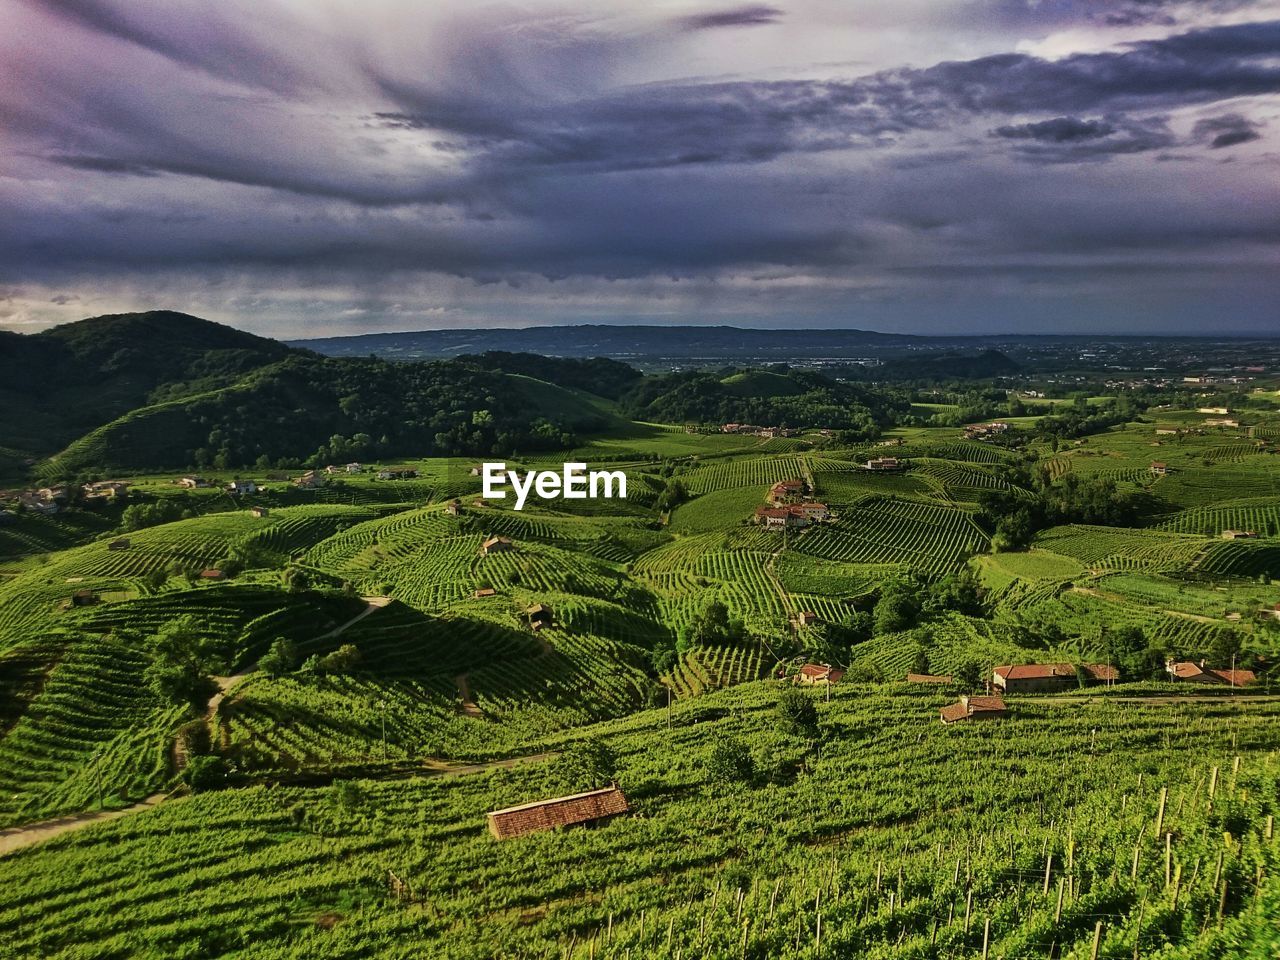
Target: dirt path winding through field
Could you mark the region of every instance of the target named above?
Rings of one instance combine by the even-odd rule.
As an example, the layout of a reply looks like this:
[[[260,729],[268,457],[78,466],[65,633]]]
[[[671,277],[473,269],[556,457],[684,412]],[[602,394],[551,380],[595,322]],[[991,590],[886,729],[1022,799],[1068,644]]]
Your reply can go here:
[[[166,798],[167,794],[155,794],[138,803],[116,810],[95,811],[69,815],[24,826],[10,828],[0,831],[0,856],[21,848],[45,841],[54,837],[98,823],[105,822],[155,807]]]
[[[0,830],[0,857],[17,850],[40,843],[57,836],[154,808],[169,798],[172,794],[155,794],[138,803],[116,810],[79,813],[17,827]],[[527,763],[538,763],[556,756],[554,750],[498,760],[471,763],[452,763],[445,761],[424,761],[419,775],[423,777],[438,777],[449,778],[480,774],[493,770],[510,768]],[[363,777],[370,780],[406,778],[401,769],[380,777]]]

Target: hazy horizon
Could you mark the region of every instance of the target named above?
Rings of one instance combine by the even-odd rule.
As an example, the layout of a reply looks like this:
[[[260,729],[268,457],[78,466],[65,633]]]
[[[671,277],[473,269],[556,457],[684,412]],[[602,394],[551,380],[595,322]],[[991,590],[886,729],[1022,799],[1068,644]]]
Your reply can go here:
[[[1254,335],[1280,330],[1280,152],[1280,0],[907,0],[891,5],[830,0],[486,3],[378,1],[357,8],[333,0],[205,3],[19,0],[0,9],[0,206],[0,329],[32,331],[93,315],[171,308],[285,340],[402,331],[604,323],[843,329],[931,335],[1095,334]]]

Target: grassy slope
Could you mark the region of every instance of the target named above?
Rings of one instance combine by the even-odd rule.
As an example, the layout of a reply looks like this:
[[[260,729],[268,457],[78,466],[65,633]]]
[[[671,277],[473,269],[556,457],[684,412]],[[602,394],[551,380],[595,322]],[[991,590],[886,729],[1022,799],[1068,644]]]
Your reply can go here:
[[[1080,707],[1020,700],[1004,723],[943,728],[936,719],[946,694],[892,688],[839,690],[818,708],[823,730],[820,752],[779,731],[773,708],[776,690],[766,682],[716,694],[676,711],[673,732],[659,710],[592,729],[621,756],[620,780],[636,811],[599,828],[495,842],[485,831],[484,812],[562,790],[543,765],[476,776],[366,784],[354,809],[339,807],[328,791],[281,787],[205,795],[87,830],[0,860],[0,920],[9,950],[52,958],[98,953],[177,958],[245,950],[260,958],[316,956],[400,957],[406,948],[439,958],[567,956],[669,956],[753,957],[976,956],[988,921],[993,956],[1043,956],[1052,940],[1064,954],[1087,955],[1097,919],[1104,922],[1104,955],[1130,956],[1140,928],[1142,954],[1163,942],[1168,957],[1222,956],[1228,944],[1266,943],[1258,910],[1276,911],[1276,846],[1261,841],[1264,820],[1275,811],[1277,706],[1250,702],[1136,707],[1102,702]],[[713,746],[732,736],[748,743],[764,774],[755,787],[717,787],[705,781]],[[1161,787],[1170,790],[1164,821],[1182,881],[1176,910],[1164,886],[1164,843],[1152,830]],[[1214,864],[1221,855],[1228,884],[1226,911],[1220,926]],[[1213,764],[1221,770],[1213,813],[1205,809],[1205,785]],[[1255,866],[1265,877],[1264,902],[1251,899]],[[409,886],[402,901],[388,890],[389,871]],[[1068,879],[1059,922],[1052,921],[1058,883]],[[1135,836],[1140,838],[1138,885],[1129,880]],[[1053,856],[1048,894],[1041,892],[1047,856]],[[813,944],[818,914],[822,914],[822,949]],[[967,891],[975,920],[964,924]]]

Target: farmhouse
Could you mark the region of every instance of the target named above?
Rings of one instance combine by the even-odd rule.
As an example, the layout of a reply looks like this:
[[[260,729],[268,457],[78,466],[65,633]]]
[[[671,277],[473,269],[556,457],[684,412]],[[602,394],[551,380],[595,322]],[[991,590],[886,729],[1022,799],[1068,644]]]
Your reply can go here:
[[[229,482],[225,488],[229,493],[238,496],[253,494],[259,491],[256,485],[252,480],[241,480],[237,479]]]
[[[303,489],[315,489],[324,486],[325,480],[323,476],[312,470],[293,480],[293,484],[297,487]]]
[[[1004,692],[1026,692],[1054,690],[1075,684],[1077,676],[1075,667],[1070,664],[1058,663],[1052,664],[1005,665],[995,667],[993,671],[993,685]]]
[[[898,458],[892,457],[882,457],[870,459],[864,464],[864,469],[871,471],[886,472],[896,471],[902,469],[902,463]]]
[[[206,568],[200,572],[200,579],[208,581],[218,581],[226,579],[226,575],[224,571],[218,568]]]
[[[86,498],[92,500],[103,500],[112,499],[126,495],[130,486],[127,482],[117,481],[101,481],[97,482],[84,484],[82,488]]]
[[[1201,414],[1218,415],[1226,416],[1229,412],[1229,408],[1219,406],[1217,407],[1201,407],[1197,409],[1197,412]]]
[[[1006,665],[994,667],[993,676],[994,686],[1006,692],[1052,691],[1076,684],[1079,675],[1083,674],[1088,680],[1100,682],[1115,682],[1118,678],[1118,670],[1106,664],[1085,664],[1053,663],[1049,664]]]
[[[807,516],[793,506],[789,507],[774,507],[760,506],[755,512],[756,522],[763,525],[767,530],[783,530],[791,528],[801,528],[807,526],[810,522]]]
[[[1158,436],[1177,436],[1182,432],[1176,428],[1156,428],[1154,433]]]
[[[495,596],[497,591],[493,587],[478,588],[473,592],[473,597],[477,599],[488,597]]]
[[[1243,530],[1230,529],[1222,531],[1221,539],[1233,540],[1242,539],[1255,539],[1259,536],[1255,531],[1249,530]]]
[[[809,626],[818,623],[818,617],[815,612],[806,610],[798,613],[794,618],[794,623],[801,626]]]
[[[545,830],[595,822],[629,812],[630,808],[622,791],[616,785],[601,789],[502,809],[487,813],[489,830],[496,839],[507,839]]]
[[[793,513],[798,513],[813,522],[829,520],[830,514],[827,505],[822,503],[809,501],[791,507]]]
[[[1167,475],[1168,471],[1167,463],[1159,461],[1151,461],[1149,468],[1149,472],[1154,475],[1159,476],[1163,476]]]
[[[934,685],[949,685],[953,683],[953,677],[948,675],[934,675],[915,673],[908,673],[905,680],[910,683]]]
[[[482,544],[482,554],[487,555],[498,552],[507,552],[515,549],[514,543],[510,538],[498,536],[494,536],[485,540]]]
[[[118,551],[128,549],[130,545],[130,540],[127,538],[119,538],[110,542],[106,548],[110,551]]]
[[[1207,668],[1205,660],[1197,662],[1189,661],[1176,662],[1172,661],[1166,663],[1166,671],[1171,680],[1213,684],[1226,684],[1233,687],[1247,686],[1256,680],[1256,675],[1252,670],[1238,669],[1221,669]]]
[[[1204,421],[1205,426],[1213,427],[1234,428],[1239,428],[1240,424],[1237,419],[1229,418],[1209,418]]]
[[[445,512],[452,516],[458,516],[461,512],[461,503],[457,498],[449,502],[445,507]]]
[[[189,489],[202,488],[212,486],[211,482],[204,478],[193,475],[189,475],[180,478],[175,481],[179,486]]]
[[[843,678],[845,671],[826,664],[805,663],[794,677],[794,683],[805,685],[833,685],[837,683]]]
[[[941,709],[940,718],[943,724],[972,720],[998,719],[1005,715],[1006,709],[1004,702],[999,696],[962,696],[959,702]]]
[[[353,474],[362,472],[364,468],[360,462],[352,462],[347,464],[344,467],[346,473]]]
[[[793,502],[800,499],[806,491],[806,485],[803,480],[794,479],[777,482],[770,488],[769,499],[772,503],[781,504]]]
[[[964,436],[969,439],[983,439],[1006,432],[1010,429],[1010,424],[1001,422],[994,422],[990,423],[970,425],[964,428]]]
[[[264,506],[253,506],[249,511],[251,515],[257,518],[263,518],[269,516],[269,509]]]

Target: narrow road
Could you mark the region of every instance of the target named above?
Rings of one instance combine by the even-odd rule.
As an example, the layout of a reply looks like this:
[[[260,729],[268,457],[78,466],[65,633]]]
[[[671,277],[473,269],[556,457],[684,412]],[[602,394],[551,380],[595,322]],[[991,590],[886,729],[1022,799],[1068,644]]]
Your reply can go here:
[[[0,830],[0,856],[21,848],[47,840],[59,835],[78,830],[96,823],[105,822],[155,807],[165,798],[166,794],[154,794],[141,802],[118,810],[87,812],[69,815],[42,822]]]
[[[80,813],[18,827],[0,830],[0,856],[37,844],[57,836],[154,808],[167,798],[169,794],[155,794],[136,804],[118,810]],[[556,755],[549,751],[540,753],[492,761],[473,763],[453,763],[445,761],[424,761],[420,775],[424,777],[438,777],[451,778],[478,774],[498,769],[505,769],[528,763],[542,762]],[[403,778],[402,770],[387,773],[386,779]],[[361,778],[372,780],[382,779],[377,776]]]

